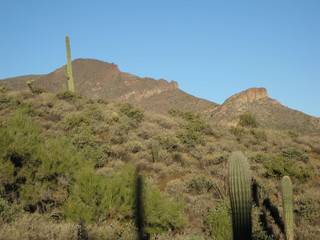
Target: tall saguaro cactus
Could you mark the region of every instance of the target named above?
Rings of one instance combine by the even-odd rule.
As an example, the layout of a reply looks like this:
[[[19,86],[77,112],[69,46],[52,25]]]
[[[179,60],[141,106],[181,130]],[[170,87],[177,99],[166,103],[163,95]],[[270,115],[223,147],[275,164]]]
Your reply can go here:
[[[70,42],[69,37],[67,36],[65,37],[66,47],[67,65],[67,70],[66,74],[68,79],[68,85],[69,91],[74,92],[74,85],[72,69],[71,57]]]
[[[281,181],[282,187],[282,197],[284,212],[284,223],[286,239],[289,240],[293,240],[293,235],[294,237],[293,231],[293,227],[294,223],[293,220],[293,196],[292,198],[293,193],[292,188],[292,183],[289,176],[284,176]]]
[[[233,152],[229,160],[229,188],[231,208],[232,216],[233,238],[235,240],[251,240],[252,224],[251,214],[252,208],[251,182],[249,166],[247,159],[241,152]]]

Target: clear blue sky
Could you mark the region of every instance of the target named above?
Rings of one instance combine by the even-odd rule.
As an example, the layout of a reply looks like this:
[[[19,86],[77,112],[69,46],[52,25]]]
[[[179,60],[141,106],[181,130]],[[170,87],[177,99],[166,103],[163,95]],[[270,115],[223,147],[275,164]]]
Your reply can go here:
[[[278,100],[284,105],[320,118],[320,0],[240,0],[144,0],[86,0],[57,0],[53,1],[35,0],[0,0],[0,79],[28,74],[46,74],[65,64],[65,34],[70,36],[73,59],[80,58],[91,58],[117,63],[121,71],[128,72],[143,77],[163,78],[169,81],[173,80],[178,82],[181,89],[193,95],[220,103],[230,96],[251,87],[266,87],[270,97]]]

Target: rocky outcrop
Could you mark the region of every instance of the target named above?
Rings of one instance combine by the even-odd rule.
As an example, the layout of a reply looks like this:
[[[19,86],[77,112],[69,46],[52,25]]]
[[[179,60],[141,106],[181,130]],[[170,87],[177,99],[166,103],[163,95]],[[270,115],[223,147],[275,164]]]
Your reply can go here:
[[[250,103],[258,100],[261,99],[269,98],[266,88],[249,88],[249,89],[234,95],[229,98],[224,103],[233,102]]]

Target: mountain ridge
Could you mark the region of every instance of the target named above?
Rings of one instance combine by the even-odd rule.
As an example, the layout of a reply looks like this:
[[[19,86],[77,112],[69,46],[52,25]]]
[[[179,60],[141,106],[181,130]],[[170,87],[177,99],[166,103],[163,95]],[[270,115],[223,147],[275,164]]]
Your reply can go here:
[[[222,124],[232,126],[236,126],[242,113],[253,113],[261,123],[261,125],[268,128],[305,130],[312,131],[313,128],[320,129],[320,118],[314,117],[293,109],[283,106],[279,101],[270,98],[266,88],[260,87],[254,87],[233,95],[227,99],[220,105],[211,101],[193,96],[181,90],[176,81],[167,81],[163,79],[156,79],[145,77],[141,77],[121,71],[116,63],[109,63],[94,59],[87,59],[79,58],[72,61],[75,83],[75,87],[76,91],[89,98],[95,99],[100,98],[112,103],[119,102],[129,102],[138,107],[154,112],[165,114],[172,108],[178,108],[184,110],[191,110],[197,112],[217,124]],[[34,80],[34,86],[43,88],[48,91],[53,92],[61,90],[63,85],[67,85],[64,65],[48,74],[20,76],[1,80],[1,84],[9,87],[15,90],[23,90],[27,89],[26,81]]]
[[[148,110],[162,113],[166,113],[169,109],[175,107],[183,109],[187,108],[196,111],[215,106],[218,104],[204,99],[195,97],[183,91],[178,88],[178,83],[174,81],[169,82],[163,79],[156,80],[152,78],[142,78],[129,73],[121,72],[116,64],[93,59],[77,59],[73,61],[73,68],[76,91],[90,98],[101,98],[111,102],[127,101],[137,106]],[[64,75],[64,67],[61,67],[50,73],[42,75],[30,75],[11,78],[1,80],[2,85],[8,86],[15,90],[21,90],[26,89],[26,81],[34,79],[34,85],[45,89],[52,92],[61,90],[63,84],[66,85],[67,81]],[[152,104],[149,99],[157,99],[162,104]]]

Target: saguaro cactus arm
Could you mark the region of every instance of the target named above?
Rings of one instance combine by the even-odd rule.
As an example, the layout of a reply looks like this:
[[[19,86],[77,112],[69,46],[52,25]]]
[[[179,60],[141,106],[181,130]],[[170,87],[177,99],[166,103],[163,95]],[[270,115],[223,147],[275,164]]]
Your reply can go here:
[[[231,156],[229,160],[229,188],[231,208],[232,215],[233,237],[234,240],[251,240],[252,224],[251,214],[252,208],[251,182],[249,167],[246,157],[240,152],[234,152]]]

